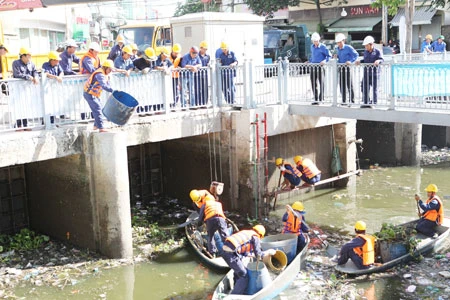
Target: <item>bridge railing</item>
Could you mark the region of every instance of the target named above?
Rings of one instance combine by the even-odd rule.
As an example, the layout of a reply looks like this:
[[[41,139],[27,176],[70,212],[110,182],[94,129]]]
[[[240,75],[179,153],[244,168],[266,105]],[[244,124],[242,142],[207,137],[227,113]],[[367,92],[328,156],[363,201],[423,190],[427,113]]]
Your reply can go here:
[[[139,72],[127,77],[117,73],[111,76],[112,89],[125,91],[133,96],[140,102],[135,116],[143,116],[157,114],[168,114],[185,110],[212,107],[243,107],[248,108],[285,103],[292,103],[310,105],[318,101],[319,105],[360,107],[362,105],[392,109],[413,109],[418,110],[429,109],[450,110],[450,87],[447,83],[450,79],[450,61],[445,54],[429,55],[398,55],[386,58],[385,62],[377,66],[370,64],[351,65],[339,64],[334,59],[324,65],[299,63],[290,63],[286,60],[267,65],[256,65],[251,61],[246,61],[235,67],[223,66],[214,62],[211,67],[201,68],[196,72],[185,69],[175,69],[170,72],[152,71],[145,74]],[[7,79],[0,82],[2,90],[0,97],[0,131],[45,127],[50,128],[57,125],[84,123],[92,120],[91,110],[83,97],[83,88],[88,76],[77,75],[64,77],[61,83],[44,75],[38,84],[18,79]],[[106,102],[109,93],[103,92],[101,101]]]

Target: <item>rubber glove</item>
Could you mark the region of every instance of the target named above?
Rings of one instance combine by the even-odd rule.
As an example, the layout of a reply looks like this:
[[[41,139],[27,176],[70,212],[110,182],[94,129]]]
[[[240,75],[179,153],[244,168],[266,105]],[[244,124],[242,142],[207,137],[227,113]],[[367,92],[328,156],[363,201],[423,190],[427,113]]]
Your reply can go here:
[[[287,170],[286,169],[284,166],[280,166],[280,170],[283,171]]]

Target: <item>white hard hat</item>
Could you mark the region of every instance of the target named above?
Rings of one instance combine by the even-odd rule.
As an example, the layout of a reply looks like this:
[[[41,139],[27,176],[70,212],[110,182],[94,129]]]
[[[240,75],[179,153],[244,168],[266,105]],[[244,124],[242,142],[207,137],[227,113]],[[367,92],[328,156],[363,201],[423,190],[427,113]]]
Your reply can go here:
[[[339,33],[336,35],[335,42],[337,43],[342,41],[346,39],[345,35],[343,33]]]
[[[68,39],[66,42],[66,47],[78,47],[78,46],[74,40],[72,39]]]
[[[311,41],[320,41],[320,35],[316,32],[314,32],[311,36]]]
[[[91,42],[89,48],[90,49],[91,49],[95,51],[99,51],[101,50],[99,44],[96,42]]]
[[[375,41],[373,37],[371,36],[366,36],[363,41],[363,44],[364,46],[369,44],[373,44]]]

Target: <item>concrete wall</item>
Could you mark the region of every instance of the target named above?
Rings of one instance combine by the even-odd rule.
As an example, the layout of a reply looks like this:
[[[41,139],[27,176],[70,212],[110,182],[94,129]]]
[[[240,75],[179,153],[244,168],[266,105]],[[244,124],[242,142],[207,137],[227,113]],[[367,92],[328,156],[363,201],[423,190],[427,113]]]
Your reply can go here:
[[[82,247],[97,249],[96,241],[96,236],[94,230],[94,214],[95,210],[91,199],[90,164],[85,155],[73,155],[67,157],[49,160],[28,164],[25,166],[29,203],[29,209],[30,227],[34,230],[44,233],[61,240],[66,240],[69,232],[69,242],[73,243]]]

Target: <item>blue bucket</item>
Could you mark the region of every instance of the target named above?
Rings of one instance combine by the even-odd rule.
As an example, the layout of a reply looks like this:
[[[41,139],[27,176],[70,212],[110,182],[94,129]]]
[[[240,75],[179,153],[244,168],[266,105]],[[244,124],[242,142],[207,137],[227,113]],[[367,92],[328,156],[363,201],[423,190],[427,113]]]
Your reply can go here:
[[[296,255],[298,236],[295,234],[290,233],[288,234],[278,234],[265,237],[261,240],[261,246],[262,250],[274,249],[283,251],[286,255],[288,260],[288,264],[292,262]]]
[[[385,263],[392,260],[402,256],[408,253],[407,249],[405,244],[401,243],[390,243],[385,241],[381,241],[380,244],[380,252],[383,263]]]
[[[247,266],[247,272],[249,279],[247,289],[247,294],[252,295],[258,292],[265,287],[269,285],[272,281],[268,270],[263,262],[250,262]]]
[[[119,91],[114,91],[110,96],[107,101],[102,111],[105,117],[110,121],[118,125],[122,125],[126,124],[134,112],[135,109],[139,103],[134,97],[129,94],[125,92]]]

